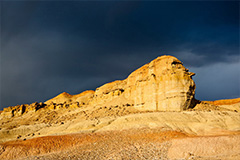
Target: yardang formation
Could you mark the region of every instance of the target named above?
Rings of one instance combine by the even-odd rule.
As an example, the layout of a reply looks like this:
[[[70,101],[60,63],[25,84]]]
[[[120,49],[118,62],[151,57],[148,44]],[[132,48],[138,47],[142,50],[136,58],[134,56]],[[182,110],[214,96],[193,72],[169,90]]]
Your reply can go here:
[[[103,105],[107,103],[111,102],[111,105],[118,105],[118,103],[124,103],[132,106],[138,110],[143,111],[182,111],[194,106],[195,83],[192,79],[193,73],[189,72],[178,59],[172,56],[162,56],[143,66],[135,71],[129,75],[127,79],[120,81],[115,81],[104,85],[96,89],[96,91],[86,91],[78,95],[70,95],[64,92],[56,97],[47,101],[46,104],[56,103],[57,104],[66,102],[67,103],[77,103],[83,105]]]
[[[94,91],[85,91],[76,95],[71,95],[65,92],[45,102],[26,104],[5,108],[0,114],[0,159],[95,159],[198,159],[202,160],[207,159],[240,159],[240,98],[228,100],[208,101],[202,101],[194,99],[195,91],[195,84],[191,77],[195,74],[188,71],[178,59],[172,56],[161,56],[133,72],[124,80],[120,80],[105,84]]]

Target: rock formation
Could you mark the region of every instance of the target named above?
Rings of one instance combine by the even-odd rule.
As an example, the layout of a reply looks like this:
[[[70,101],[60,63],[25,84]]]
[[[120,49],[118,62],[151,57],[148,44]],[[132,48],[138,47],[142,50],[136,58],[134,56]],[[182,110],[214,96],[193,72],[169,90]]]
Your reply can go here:
[[[40,109],[45,107],[47,105],[41,102],[40,103],[36,102],[31,104],[30,105],[26,104],[19,105],[15,106],[7,107],[9,108],[4,108],[4,109],[0,115],[0,119],[3,118],[10,118],[16,116],[14,117],[19,116],[20,116],[25,113],[28,113],[35,112]]]
[[[119,80],[105,84],[94,91],[92,90],[85,91],[76,95],[71,95],[65,92],[64,92],[53,98],[45,102],[20,105],[6,108],[0,113],[1,117],[9,118],[15,116],[19,116],[25,113],[37,111],[39,109],[44,108],[53,110],[63,108],[77,108],[85,106],[105,107],[108,108],[120,106],[131,106],[133,110],[138,111],[181,111],[194,108],[196,110],[204,110],[208,109],[221,110],[225,107],[225,110],[239,111],[240,98],[231,100],[209,101],[199,101],[194,98],[195,90],[195,84],[191,77],[196,74],[188,71],[183,65],[183,63],[173,56],[168,56],[164,55],[155,59],[149,63],[132,72],[125,80]]]
[[[0,159],[97,159],[140,159],[236,159],[240,159],[240,98],[227,100],[209,101],[201,101],[194,99],[195,85],[192,79],[193,73],[189,72],[176,57],[169,56],[161,56],[133,72],[124,80],[115,81],[104,85],[98,88],[94,91],[89,90],[76,95],[71,95],[65,92],[45,102],[26,104],[5,108],[0,114]]]
[[[57,103],[72,102],[76,102],[81,104],[100,105],[104,105],[107,103],[111,102],[111,105],[117,105],[120,101],[133,106],[137,109],[143,111],[180,111],[185,110],[191,107],[195,92],[195,85],[192,79],[193,73],[189,72],[178,59],[172,56],[162,56],[157,58],[151,62],[143,66],[135,71],[129,75],[127,79],[119,81],[115,81],[104,85],[96,89],[96,91],[88,91],[78,95],[70,95],[66,93],[63,93],[45,103],[49,104],[51,102]]]

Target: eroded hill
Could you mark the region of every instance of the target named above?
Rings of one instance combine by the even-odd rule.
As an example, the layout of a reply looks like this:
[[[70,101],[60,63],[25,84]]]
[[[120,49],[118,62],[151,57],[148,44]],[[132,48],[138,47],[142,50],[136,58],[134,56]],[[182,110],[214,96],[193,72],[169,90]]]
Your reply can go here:
[[[196,159],[221,158],[233,159],[240,158],[240,136],[240,98],[228,100],[210,101],[199,101],[194,98],[195,92],[195,85],[192,79],[193,73],[189,72],[177,58],[170,56],[163,56],[158,58],[138,69],[129,75],[127,79],[106,84],[98,88],[94,91],[86,91],[76,95],[71,95],[65,92],[45,102],[26,104],[5,108],[0,114],[0,159],[65,159],[69,156],[72,159],[123,159],[170,159],[187,158],[191,157]],[[186,143],[190,144],[186,148]],[[210,148],[214,150],[211,153]]]

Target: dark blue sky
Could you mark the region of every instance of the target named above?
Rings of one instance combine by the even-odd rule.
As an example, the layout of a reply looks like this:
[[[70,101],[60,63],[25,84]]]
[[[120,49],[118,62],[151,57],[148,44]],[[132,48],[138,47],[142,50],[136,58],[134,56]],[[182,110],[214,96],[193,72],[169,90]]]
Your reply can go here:
[[[1,100],[0,109],[7,106],[46,100],[64,91],[76,94],[88,89],[94,89],[105,83],[118,79],[124,79],[134,70],[159,56],[167,54],[175,56],[182,61],[187,68],[196,73],[194,79],[196,83],[196,98],[202,100],[210,100],[240,97],[240,63],[239,40],[239,1],[233,1],[138,1],[54,1],[0,1],[1,39]]]

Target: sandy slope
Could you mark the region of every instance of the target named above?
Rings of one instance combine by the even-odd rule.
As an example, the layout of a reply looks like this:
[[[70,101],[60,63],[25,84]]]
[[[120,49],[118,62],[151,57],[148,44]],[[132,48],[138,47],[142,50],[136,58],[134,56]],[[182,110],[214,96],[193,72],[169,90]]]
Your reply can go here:
[[[240,130],[240,118],[239,113],[231,112],[220,112],[216,111],[212,112],[196,112],[187,111],[183,112],[164,112],[144,113],[128,115],[120,117],[115,120],[110,124],[105,126],[97,131],[116,130],[146,127],[152,128],[159,127],[170,130],[178,131],[189,134],[198,135],[217,135],[215,134],[222,135],[227,134],[232,132]]]
[[[207,108],[205,105],[193,111],[173,112],[140,112],[129,106],[112,106],[108,107],[96,106],[92,106],[77,108],[64,108],[52,110],[41,109],[33,113],[31,112],[10,118],[4,118],[0,119],[0,159],[190,159],[197,159],[201,160],[214,159],[240,159],[240,113],[219,108]]]
[[[16,141],[6,142],[0,145],[0,159],[87,159],[85,160],[92,159],[201,159],[199,160],[208,159],[236,159],[240,158],[240,134],[220,136],[197,136],[187,135],[180,132],[172,131],[164,131],[160,128],[151,129],[149,128],[143,128],[141,129],[133,129],[118,131],[110,131],[98,133],[87,133],[71,134],[60,136],[50,136],[31,139],[24,141]]]
[[[37,114],[24,115],[20,117],[17,117],[11,121],[5,122],[3,119],[0,132],[0,141],[4,142],[5,141],[20,139],[26,139],[43,136],[52,135],[56,135],[80,132],[96,132],[112,130],[117,130],[135,128],[147,127],[151,128],[160,127],[165,129],[179,131],[190,134],[199,135],[205,135],[226,134],[240,130],[240,114],[237,112],[223,111],[225,112],[217,111],[195,111],[173,112],[134,113],[128,112],[124,115],[120,116],[116,116],[112,113],[116,112],[112,109],[109,113],[97,109],[88,113],[88,111],[82,111],[79,109],[70,111],[66,110],[42,112],[38,112]],[[93,117],[91,115],[95,112]],[[102,111],[105,114],[101,114]],[[108,114],[109,116],[103,115]]]
[[[236,160],[240,158],[240,134],[236,135],[220,136],[215,136],[193,137],[189,137],[181,139],[173,139],[171,145],[171,146],[168,151],[168,158],[172,159],[187,158],[198,158],[219,159],[229,159]]]

